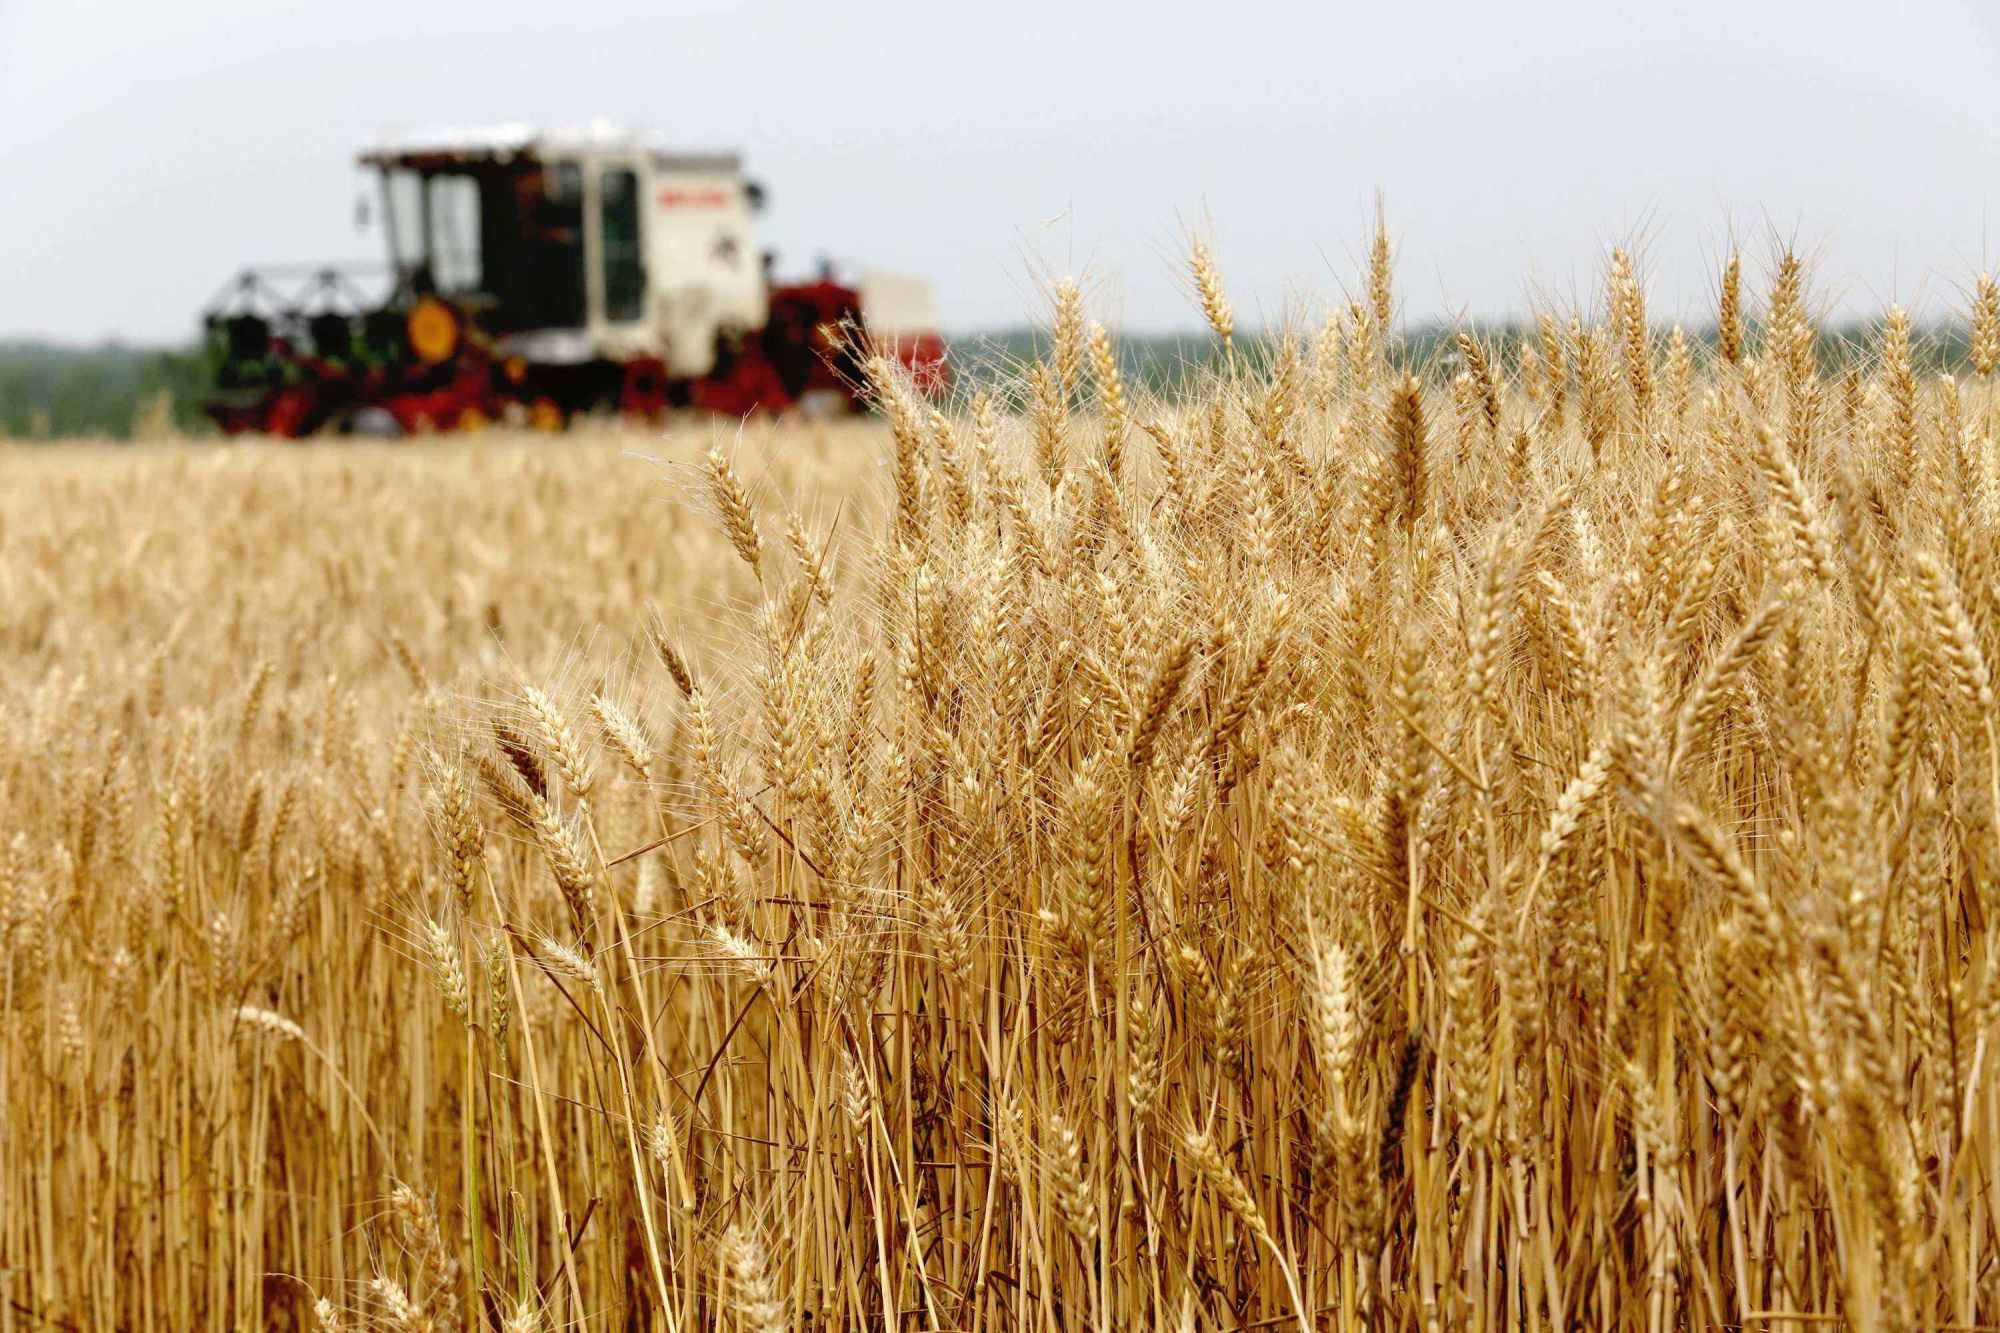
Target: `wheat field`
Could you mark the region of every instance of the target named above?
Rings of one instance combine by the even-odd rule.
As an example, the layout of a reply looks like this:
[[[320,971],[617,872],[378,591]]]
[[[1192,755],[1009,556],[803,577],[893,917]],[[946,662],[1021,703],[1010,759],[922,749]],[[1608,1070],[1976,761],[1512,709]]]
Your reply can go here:
[[[13,449],[0,456],[0,930],[0,1328],[655,1329],[1968,1329],[2000,1326],[2000,1100],[1988,1047],[2000,1017],[2000,751],[1989,662],[2000,649],[2000,290],[1973,290],[1969,360],[1937,374],[1901,311],[1841,370],[1814,326],[1811,275],[1788,253],[1721,272],[1713,341],[1654,327],[1632,259],[1615,252],[1594,309],[1548,313],[1518,342],[1465,330],[1446,359],[1408,363],[1384,234],[1364,272],[1318,327],[1239,344],[1224,279],[1199,245],[1189,275],[1214,345],[1171,394],[1132,390],[1076,284],[1055,284],[1041,359],[934,406],[877,366],[878,421],[410,445]]]

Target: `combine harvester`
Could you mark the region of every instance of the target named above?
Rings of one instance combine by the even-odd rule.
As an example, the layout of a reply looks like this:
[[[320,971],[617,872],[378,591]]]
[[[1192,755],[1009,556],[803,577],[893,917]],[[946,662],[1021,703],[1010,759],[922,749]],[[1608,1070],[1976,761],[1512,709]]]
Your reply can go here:
[[[764,196],[734,155],[663,151],[616,127],[597,121],[581,129],[542,133],[524,126],[442,130],[372,147],[358,159],[380,173],[389,252],[388,268],[245,269],[203,315],[218,380],[206,410],[224,432],[299,437],[319,431],[397,434],[476,429],[502,419],[555,430],[580,413],[606,411],[649,420],[676,406],[726,413],[856,407],[858,348],[891,352],[930,390],[942,388],[949,374],[928,286],[917,279],[874,274],[849,287],[824,270],[815,281],[775,286],[752,230]]]

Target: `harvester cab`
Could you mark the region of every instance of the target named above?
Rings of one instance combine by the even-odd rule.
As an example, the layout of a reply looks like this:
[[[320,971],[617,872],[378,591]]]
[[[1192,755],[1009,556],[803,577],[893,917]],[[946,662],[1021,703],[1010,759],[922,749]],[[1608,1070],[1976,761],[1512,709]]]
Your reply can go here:
[[[853,406],[861,349],[896,354],[926,387],[942,386],[947,371],[926,284],[878,273],[851,287],[823,273],[813,282],[774,286],[753,229],[764,198],[735,155],[666,151],[601,121],[578,130],[539,132],[522,125],[436,131],[378,144],[359,156],[380,178],[390,262],[372,275],[341,269],[246,270],[212,303],[207,315],[219,389],[209,411],[225,430],[299,435],[326,428],[398,433],[477,427],[503,416],[551,427],[593,409],[649,418],[678,405],[736,414],[814,404]]]

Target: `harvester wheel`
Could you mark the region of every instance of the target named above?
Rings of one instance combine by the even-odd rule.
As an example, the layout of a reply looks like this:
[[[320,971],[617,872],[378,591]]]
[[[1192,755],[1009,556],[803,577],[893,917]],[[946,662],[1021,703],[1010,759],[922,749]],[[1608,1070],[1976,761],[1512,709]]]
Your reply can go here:
[[[620,412],[649,421],[658,419],[668,406],[668,373],[665,364],[656,358],[643,358],[626,363],[623,373],[619,401]]]
[[[720,373],[695,382],[692,387],[691,400],[694,406],[716,414],[740,417],[759,410],[777,414],[790,407],[792,399],[777,371],[763,354],[761,347],[752,344]]]

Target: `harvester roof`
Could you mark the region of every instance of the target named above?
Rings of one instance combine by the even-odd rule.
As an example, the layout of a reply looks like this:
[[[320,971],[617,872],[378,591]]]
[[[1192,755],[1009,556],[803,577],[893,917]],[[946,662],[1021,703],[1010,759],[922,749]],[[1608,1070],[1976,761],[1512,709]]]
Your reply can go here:
[[[483,125],[434,126],[389,135],[363,149],[358,160],[366,166],[403,166],[434,169],[479,162],[505,163],[549,157],[612,152],[648,152],[662,167],[730,172],[740,170],[741,158],[735,153],[669,150],[651,144],[639,131],[601,117],[575,125],[541,128],[520,121]]]

